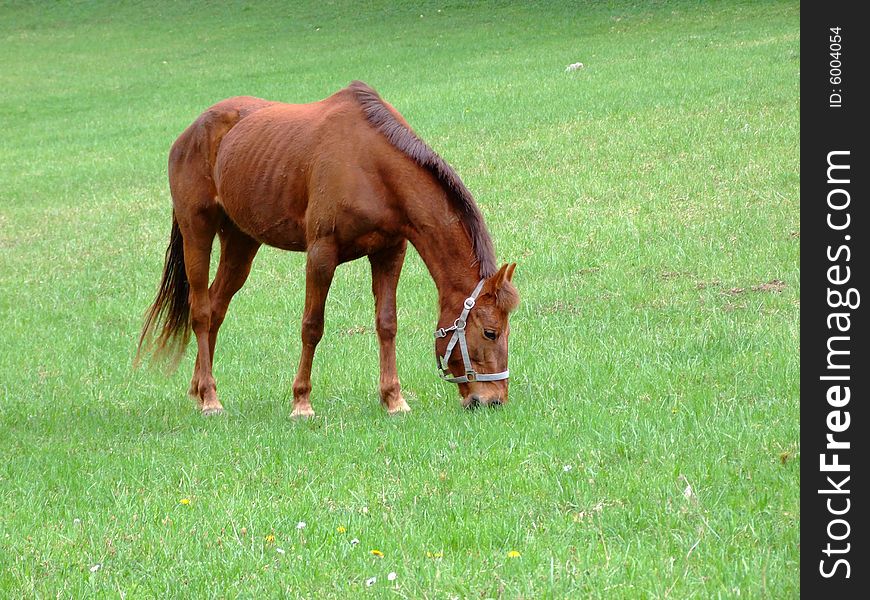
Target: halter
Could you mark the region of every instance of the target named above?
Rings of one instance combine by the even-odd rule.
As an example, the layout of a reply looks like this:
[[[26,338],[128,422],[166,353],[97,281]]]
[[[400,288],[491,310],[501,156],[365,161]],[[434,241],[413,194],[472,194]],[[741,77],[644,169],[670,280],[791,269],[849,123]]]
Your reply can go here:
[[[440,377],[446,381],[453,383],[468,383],[480,381],[495,381],[508,379],[510,373],[507,369],[502,372],[489,374],[478,374],[473,368],[469,355],[465,333],[469,311],[474,307],[485,281],[481,280],[472,293],[463,303],[463,309],[459,317],[454,321],[453,325],[447,328],[440,328],[435,331],[435,338],[446,338],[449,332],[453,331],[453,335],[448,343],[445,355],[441,357],[436,351],[436,359]],[[450,357],[458,342],[465,369],[465,376],[453,377],[447,366]]]

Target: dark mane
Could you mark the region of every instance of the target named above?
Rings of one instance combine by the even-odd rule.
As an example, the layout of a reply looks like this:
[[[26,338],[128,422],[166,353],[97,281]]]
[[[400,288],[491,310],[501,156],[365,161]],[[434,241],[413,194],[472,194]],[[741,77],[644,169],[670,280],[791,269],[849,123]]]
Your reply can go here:
[[[363,82],[355,81],[348,86],[360,104],[369,123],[385,136],[391,144],[422,167],[430,171],[447,190],[462,221],[470,237],[480,276],[484,278],[492,276],[497,271],[493,246],[482,215],[471,194],[451,166],[436,153],[411,130],[396,118],[383,102],[377,92]]]

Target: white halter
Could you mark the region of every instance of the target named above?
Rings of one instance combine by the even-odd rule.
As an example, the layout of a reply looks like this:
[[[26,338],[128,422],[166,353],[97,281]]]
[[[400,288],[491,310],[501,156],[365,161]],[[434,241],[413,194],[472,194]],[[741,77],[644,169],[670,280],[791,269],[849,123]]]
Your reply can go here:
[[[462,312],[451,327],[436,329],[435,338],[446,338],[450,330],[454,332],[448,343],[445,355],[442,357],[436,353],[436,359],[440,377],[446,381],[453,383],[469,383],[479,381],[495,381],[508,379],[510,370],[491,374],[478,374],[473,368],[468,351],[465,333],[469,311],[475,306],[476,300],[482,289],[485,280],[481,280],[469,297],[464,300]],[[465,376],[453,377],[447,366],[450,357],[458,341],[465,369]]]

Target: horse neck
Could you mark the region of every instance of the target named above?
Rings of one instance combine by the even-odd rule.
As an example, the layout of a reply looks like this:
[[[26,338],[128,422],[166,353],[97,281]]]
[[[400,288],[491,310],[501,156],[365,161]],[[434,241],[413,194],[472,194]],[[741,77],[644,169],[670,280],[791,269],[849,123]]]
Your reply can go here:
[[[425,194],[415,195],[413,199],[406,203],[406,212],[410,226],[406,235],[418,252],[428,269],[438,291],[440,311],[439,325],[453,320],[459,315],[464,299],[470,295],[480,280],[479,270],[469,235],[446,193],[439,186]]]

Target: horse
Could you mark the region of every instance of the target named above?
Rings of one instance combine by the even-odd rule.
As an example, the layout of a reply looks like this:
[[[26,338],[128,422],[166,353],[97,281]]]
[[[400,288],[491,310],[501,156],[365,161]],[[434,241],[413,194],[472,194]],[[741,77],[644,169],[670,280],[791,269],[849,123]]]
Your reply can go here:
[[[366,256],[370,263],[380,361],[379,398],[389,415],[411,411],[402,394],[396,367],[396,288],[409,241],[416,248],[436,285],[440,312],[435,333],[436,362],[441,378],[458,385],[461,404],[467,408],[507,403],[509,315],[518,305],[520,295],[512,282],[516,262],[497,269],[493,245],[479,207],[453,168],[415,134],[400,113],[364,82],[356,81],[325,99],[307,104],[288,104],[251,97],[231,97],[208,108],[176,139],[169,152],[168,174],[172,203],[171,232],[157,297],[146,313],[135,361],[146,353],[178,363],[193,332],[198,352],[188,394],[196,400],[203,416],[222,412],[212,368],[217,335],[233,296],[245,283],[259,248],[264,244],[284,250],[306,252],[304,311],[301,326],[302,347],[294,384],[292,417],[314,417],[310,400],[312,359],[324,329],[324,305],[337,265]],[[215,236],[219,238],[220,256],[215,279],[208,285],[210,256]]]

